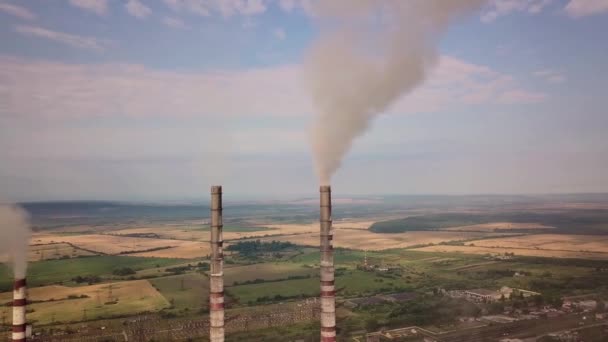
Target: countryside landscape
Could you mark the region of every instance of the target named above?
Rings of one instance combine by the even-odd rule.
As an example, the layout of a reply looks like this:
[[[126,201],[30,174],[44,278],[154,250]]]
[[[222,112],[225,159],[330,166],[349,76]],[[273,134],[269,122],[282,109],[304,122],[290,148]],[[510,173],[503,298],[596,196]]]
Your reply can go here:
[[[602,313],[608,292],[608,195],[556,195],[552,196],[403,196],[338,198],[334,199],[334,223],[338,334],[340,340],[364,341],[373,339],[373,333],[412,326],[422,331],[407,338],[414,340],[424,332],[440,341],[471,341],[506,335],[515,325],[535,321],[535,329],[519,329],[513,337],[548,336],[555,331],[555,324],[563,324],[559,330],[570,328],[582,329],[581,321],[594,330],[602,320],[584,310]],[[101,202],[55,203],[24,203],[32,218],[34,232],[30,239],[28,280],[30,302],[27,315],[41,339],[64,341],[96,340],[119,341],[183,340],[204,341],[208,336],[209,254],[209,208],[206,204],[172,205]],[[290,341],[318,339],[319,230],[313,201],[302,199],[293,201],[225,203],[224,215],[226,318],[227,340]],[[454,295],[457,291],[498,290],[506,286],[534,294],[481,302]],[[8,268],[2,267],[0,281],[1,318],[7,333],[10,325],[12,277]],[[594,301],[594,308],[565,309],[565,304]],[[606,336],[593,331],[593,336]]]

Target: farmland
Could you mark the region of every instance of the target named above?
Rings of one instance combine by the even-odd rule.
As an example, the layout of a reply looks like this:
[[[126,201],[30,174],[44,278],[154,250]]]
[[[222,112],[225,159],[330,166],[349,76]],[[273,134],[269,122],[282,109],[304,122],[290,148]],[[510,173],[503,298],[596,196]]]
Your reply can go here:
[[[432,297],[439,288],[448,290],[481,288],[494,289],[509,286],[541,292],[549,300],[565,295],[608,295],[608,268],[608,235],[603,234],[602,214],[596,209],[576,209],[572,204],[562,211],[553,206],[539,205],[545,212],[522,211],[502,212],[487,204],[488,199],[479,199],[477,210],[447,211],[426,207],[436,199],[430,198],[420,207],[400,208],[400,202],[389,202],[385,211],[377,210],[378,202],[337,202],[334,223],[334,253],[339,326],[352,330],[365,330],[369,320],[377,319],[388,325],[406,322],[429,322],[443,304],[456,315],[464,303]],[[74,217],[61,216],[60,220],[70,220],[70,225],[55,224],[52,218],[45,218],[44,229],[37,230],[32,237],[28,278],[34,302],[28,315],[42,327],[60,320],[87,321],[105,318],[102,322],[115,318],[117,326],[122,329],[120,318],[152,311],[161,322],[177,320],[205,321],[208,309],[209,231],[204,219],[132,219],[95,217],[81,222]],[[304,301],[319,295],[319,229],[316,207],[293,207],[283,210],[279,206],[226,220],[224,234],[224,282],[229,319],[239,320],[264,315],[273,307],[296,313]],[[416,300],[411,304],[381,304],[377,307],[352,309],[345,304],[400,292],[411,293]],[[317,327],[304,322],[284,328],[299,337],[306,336]],[[6,267],[0,267],[0,287],[9,290],[11,278]],[[262,339],[276,334],[274,330],[249,331]],[[265,316],[257,329],[266,327],[270,320]],[[425,315],[412,315],[410,310],[425,310]],[[11,294],[3,293],[0,299],[9,301]]]
[[[474,232],[469,232],[415,231],[403,233],[387,234],[375,233],[367,230],[359,229],[335,229],[335,247],[365,250],[381,250],[410,247],[419,245],[436,244],[447,242],[456,241],[472,240],[482,238],[489,236],[501,236],[496,233]],[[276,237],[269,237],[262,239],[268,241],[276,240],[279,241],[286,241],[301,245],[314,246],[319,244],[319,232],[302,234]]]
[[[33,311],[28,316],[32,321],[41,324],[48,324],[54,322],[72,322],[84,319],[97,319],[120,315],[132,315],[137,313],[158,311],[169,306],[169,302],[145,280],[139,280],[78,287],[50,286],[31,288],[28,295],[33,303],[28,306]],[[11,293],[1,293],[0,301],[4,303],[11,299]],[[0,310],[8,311],[9,307],[2,307]]]
[[[208,243],[193,241],[163,239],[136,237],[131,237],[102,234],[74,235],[63,235],[41,234],[32,237],[32,241],[36,243],[52,243],[61,242],[68,243],[83,249],[103,254],[114,255],[122,254],[127,255],[151,257],[178,258],[191,258],[202,257],[209,254],[209,247]]]
[[[28,270],[28,279],[30,286],[38,286],[49,285],[59,283],[70,283],[72,278],[79,276],[110,276],[114,270],[120,267],[129,267],[135,270],[150,268],[158,266],[165,266],[177,264],[184,261],[179,259],[127,257],[123,256],[95,256],[93,257],[42,261],[30,263]],[[11,280],[7,266],[0,265],[0,289],[7,290],[12,287]]]

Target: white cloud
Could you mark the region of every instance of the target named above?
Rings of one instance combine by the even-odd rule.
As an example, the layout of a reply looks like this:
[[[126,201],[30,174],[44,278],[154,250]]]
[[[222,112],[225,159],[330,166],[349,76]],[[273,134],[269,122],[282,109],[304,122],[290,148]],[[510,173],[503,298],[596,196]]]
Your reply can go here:
[[[575,18],[608,12],[608,1],[604,0],[570,0],[565,9],[566,13],[572,17],[576,17]]]
[[[21,6],[16,5],[2,2],[0,2],[0,11],[4,12],[22,19],[29,20],[34,20],[37,16],[34,14],[26,8]]]
[[[182,21],[179,19],[172,17],[164,17],[162,21],[165,25],[171,28],[176,29],[186,29],[188,28],[186,24]]]
[[[534,76],[541,78],[548,82],[553,83],[562,83],[566,81],[566,76],[561,73],[557,71],[548,69],[546,70],[540,70],[533,73]]]
[[[276,38],[280,40],[285,40],[287,35],[286,34],[285,30],[281,28],[278,28],[274,30],[273,33]]]
[[[38,115],[50,118],[64,118],[90,116],[166,116],[187,117],[208,116],[259,117],[274,116],[303,117],[314,111],[307,93],[302,83],[300,66],[291,65],[234,71],[180,72],[158,70],[132,64],[74,65],[55,62],[34,61],[0,56],[0,116],[17,116]],[[494,105],[499,104],[536,102],[542,100],[542,94],[524,91],[510,76],[496,72],[487,67],[468,63],[458,59],[445,56],[427,84],[397,102],[390,112],[399,114],[451,110],[459,106]]]
[[[481,20],[486,23],[492,22],[501,16],[503,16],[517,12],[522,12],[532,14],[539,13],[554,1],[552,0],[492,0],[483,13],[481,17]]]
[[[279,5],[284,11],[289,12],[293,11],[296,7],[297,5],[296,0],[279,0]]]
[[[99,40],[95,38],[82,36],[55,31],[36,26],[22,25],[15,26],[15,31],[23,35],[47,39],[67,45],[79,48],[99,51],[104,50],[108,42]]]
[[[293,12],[294,10],[301,9],[306,13],[311,14],[313,13],[313,0],[278,0],[279,7],[286,12]]]
[[[82,9],[95,13],[99,15],[103,15],[107,13],[108,7],[107,0],[69,0],[71,4]]]
[[[225,17],[229,17],[235,15],[254,15],[266,12],[267,8],[267,0],[163,0],[169,7],[175,11],[183,11],[192,13],[203,16],[209,16],[213,13],[218,13]]]
[[[144,18],[148,16],[152,13],[152,10],[148,7],[138,0],[128,0],[126,4],[125,5],[125,9],[126,7],[128,13],[135,17],[140,18]]]

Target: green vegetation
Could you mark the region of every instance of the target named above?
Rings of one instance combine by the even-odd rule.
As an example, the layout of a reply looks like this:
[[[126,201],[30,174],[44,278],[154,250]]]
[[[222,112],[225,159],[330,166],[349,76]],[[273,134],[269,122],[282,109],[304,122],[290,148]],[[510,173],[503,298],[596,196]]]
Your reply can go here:
[[[604,210],[567,210],[553,213],[520,212],[488,213],[481,214],[469,213],[448,213],[414,216],[401,219],[391,220],[374,223],[369,230],[378,233],[397,233],[411,231],[419,231],[436,230],[445,228],[497,222],[536,223],[557,227],[552,233],[585,234],[608,234],[608,213]],[[534,232],[533,229],[526,232]]]
[[[370,228],[371,231],[378,233],[397,233],[411,231],[419,231],[434,230],[451,227],[479,224],[493,222],[497,222],[486,215],[456,213],[452,214],[440,214],[420,216],[414,216],[405,218],[374,223]]]
[[[238,242],[227,247],[226,250],[239,252],[240,255],[244,257],[250,257],[255,256],[262,253],[271,253],[280,252],[290,248],[294,248],[297,246],[289,242],[272,241],[270,242],[263,242],[259,240],[249,241]]]
[[[236,299],[239,303],[252,305],[267,302],[278,301],[287,299],[313,297],[319,294],[319,278],[309,278],[303,279],[288,280],[276,282],[244,285],[229,287],[226,291],[230,296]]]
[[[171,308],[164,310],[173,313],[196,313],[207,308],[209,280],[205,275],[196,273],[191,273],[187,274],[157,278],[149,280],[153,287],[157,289],[170,303]]]
[[[118,266],[130,268],[134,270],[139,270],[161,266],[168,266],[183,263],[183,259],[152,258],[140,257],[114,256],[94,256],[92,257],[86,257],[67,259],[40,261],[30,263],[28,269],[28,284],[31,286],[41,286],[69,282],[70,280],[79,276],[83,277],[92,276],[104,276],[111,275]],[[6,266],[0,265],[0,291],[9,291],[12,287],[12,276],[9,269]]]

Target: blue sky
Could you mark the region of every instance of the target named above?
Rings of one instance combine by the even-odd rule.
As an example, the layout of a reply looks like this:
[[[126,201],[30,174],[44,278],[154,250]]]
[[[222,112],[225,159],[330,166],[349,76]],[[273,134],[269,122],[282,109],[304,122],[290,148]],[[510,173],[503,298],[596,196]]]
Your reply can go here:
[[[204,198],[210,184],[221,183],[236,196],[253,195],[265,198],[314,195],[317,187],[309,144],[309,127],[315,112],[303,83],[301,64],[318,33],[312,0],[60,0],[54,1],[0,0],[0,197],[11,200],[78,199],[161,200]],[[415,194],[608,192],[608,101],[605,94],[608,87],[608,0],[492,0],[477,12],[452,25],[440,43],[441,61],[429,79],[412,93],[403,95],[355,144],[333,180],[335,191],[346,194],[404,193]]]

